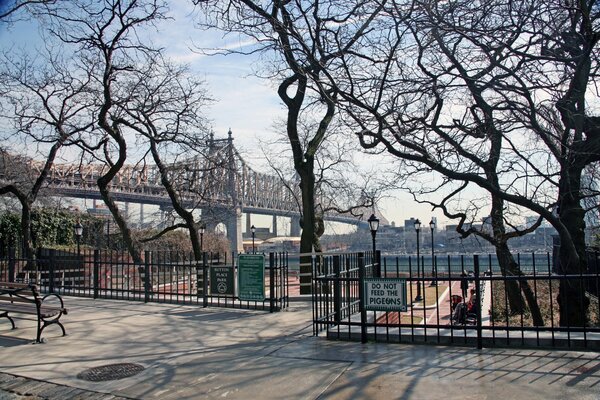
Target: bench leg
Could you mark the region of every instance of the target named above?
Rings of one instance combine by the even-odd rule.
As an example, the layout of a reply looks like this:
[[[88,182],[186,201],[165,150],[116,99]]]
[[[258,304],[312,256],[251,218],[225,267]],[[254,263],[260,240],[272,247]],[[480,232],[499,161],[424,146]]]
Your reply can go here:
[[[41,319],[39,318],[38,317],[37,326],[37,334],[36,343],[41,343],[41,334],[43,330],[43,327],[40,327],[41,323]],[[44,328],[46,324],[44,320]]]
[[[42,327],[38,329],[38,332],[36,342],[41,344],[42,340],[41,335],[43,331],[46,327],[51,325],[56,324],[61,328],[63,335],[61,336],[66,336],[66,331],[62,323],[58,320],[53,320],[49,322],[47,321],[43,321],[43,323],[44,323]]]
[[[5,312],[0,314],[0,317],[6,317],[10,321],[12,325],[12,329],[16,329],[16,326],[13,319],[8,315],[8,312]]]

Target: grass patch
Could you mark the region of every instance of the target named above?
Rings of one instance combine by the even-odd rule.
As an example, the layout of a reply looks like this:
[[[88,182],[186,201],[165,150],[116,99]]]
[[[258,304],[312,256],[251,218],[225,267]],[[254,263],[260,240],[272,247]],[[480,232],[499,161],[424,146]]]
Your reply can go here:
[[[534,326],[529,307],[526,302],[524,313],[515,313],[507,312],[507,306],[508,302],[504,282],[500,281],[492,281],[492,295],[491,318],[495,326],[522,326],[529,327]],[[534,281],[530,279],[529,284],[537,299],[544,322],[544,326],[559,326],[560,317],[557,296],[559,292],[559,280],[553,280],[537,280],[534,286]],[[588,310],[588,319],[590,327],[596,327],[600,326],[599,309],[598,299],[593,296],[588,296],[590,303]]]
[[[421,295],[425,300],[425,306],[427,307],[436,305],[438,299],[445,291],[448,286],[446,283],[438,283],[438,286],[430,286],[430,282],[427,281],[423,282],[419,282],[421,285]],[[410,286],[411,287],[407,287],[407,302],[409,303],[413,302],[417,294],[417,282],[412,282]]]

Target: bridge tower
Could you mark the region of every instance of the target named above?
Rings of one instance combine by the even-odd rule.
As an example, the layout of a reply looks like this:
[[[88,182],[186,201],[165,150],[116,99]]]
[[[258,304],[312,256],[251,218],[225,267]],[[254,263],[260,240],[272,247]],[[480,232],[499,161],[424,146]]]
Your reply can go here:
[[[229,129],[228,134],[228,190],[229,194],[231,197],[233,206],[231,210],[227,211],[225,219],[225,223],[227,228],[227,235],[230,242],[232,252],[238,253],[243,252],[242,223],[242,204],[238,195],[237,184],[237,171],[236,167],[232,133],[231,129]]]

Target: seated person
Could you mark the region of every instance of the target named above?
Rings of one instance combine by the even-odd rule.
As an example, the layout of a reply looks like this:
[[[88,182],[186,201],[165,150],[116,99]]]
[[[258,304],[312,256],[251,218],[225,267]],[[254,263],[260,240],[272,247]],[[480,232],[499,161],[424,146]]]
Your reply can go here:
[[[470,292],[470,297],[467,303],[467,313],[472,314],[476,314],[477,312],[478,306],[478,302],[477,297],[475,293],[475,289],[471,289]]]

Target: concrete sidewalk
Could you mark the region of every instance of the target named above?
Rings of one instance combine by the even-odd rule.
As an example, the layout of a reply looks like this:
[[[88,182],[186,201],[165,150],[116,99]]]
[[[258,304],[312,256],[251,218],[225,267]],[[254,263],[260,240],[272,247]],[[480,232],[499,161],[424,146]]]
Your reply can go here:
[[[600,399],[600,353],[538,350],[483,349],[421,345],[334,342],[312,336],[310,303],[295,301],[287,311],[270,314],[265,312],[87,299],[66,297],[65,301],[70,313],[63,317],[68,336],[61,337],[55,325],[43,333],[48,343],[30,344],[35,332],[32,320],[17,320],[20,329],[11,332],[8,320],[0,319],[0,399],[102,399],[123,398],[146,399],[459,399]],[[145,368],[140,373],[123,379],[96,382],[82,379],[81,375],[91,368],[122,363],[134,364]]]

